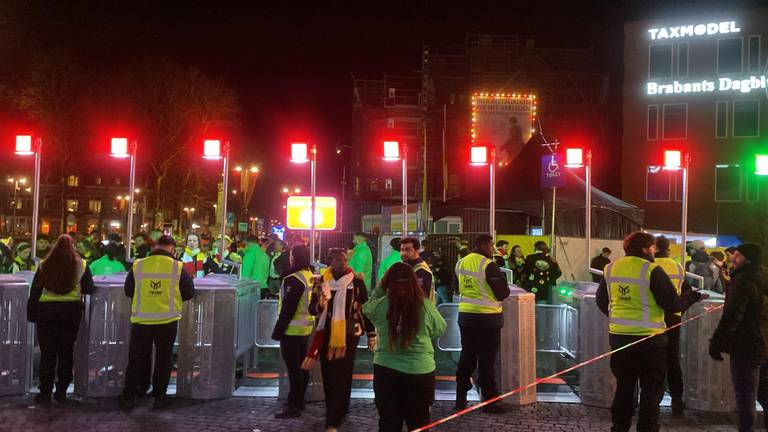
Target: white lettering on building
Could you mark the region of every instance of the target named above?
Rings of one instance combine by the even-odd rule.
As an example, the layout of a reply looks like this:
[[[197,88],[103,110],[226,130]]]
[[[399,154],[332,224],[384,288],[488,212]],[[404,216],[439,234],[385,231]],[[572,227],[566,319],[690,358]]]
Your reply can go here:
[[[708,80],[704,80],[692,82],[686,82],[674,81],[670,83],[646,82],[646,95],[650,96],[661,95],[692,94],[702,93],[729,92],[749,93],[754,90],[764,89],[768,89],[768,81],[765,75],[761,76],[751,76],[746,79],[742,79],[720,78],[716,81]]]
[[[723,21],[725,22],[677,26],[654,28],[648,30],[651,40],[659,40],[709,35],[722,34],[737,33],[742,30],[737,26],[735,21]]]

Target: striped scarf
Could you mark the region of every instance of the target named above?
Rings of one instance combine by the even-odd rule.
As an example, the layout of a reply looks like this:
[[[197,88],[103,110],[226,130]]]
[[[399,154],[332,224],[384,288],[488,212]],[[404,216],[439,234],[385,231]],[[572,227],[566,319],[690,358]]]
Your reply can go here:
[[[353,271],[349,270],[344,276],[337,280],[334,279],[331,269],[329,268],[323,272],[323,281],[322,285],[323,295],[330,298],[332,290],[336,294],[333,298],[333,307],[330,325],[330,334],[327,352],[328,359],[331,360],[345,357],[346,351],[346,299],[348,288],[353,282],[355,276]],[[321,314],[318,323],[317,330],[323,330],[327,328],[327,318],[328,307],[326,307]]]

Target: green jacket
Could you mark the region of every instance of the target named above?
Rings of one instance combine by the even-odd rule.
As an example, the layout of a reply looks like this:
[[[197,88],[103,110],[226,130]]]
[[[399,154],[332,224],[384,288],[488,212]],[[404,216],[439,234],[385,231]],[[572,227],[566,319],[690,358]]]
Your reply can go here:
[[[389,326],[387,316],[389,305],[388,297],[384,296],[378,299],[370,300],[363,305],[362,311],[371,321],[377,329],[378,342],[375,350],[373,363],[407,374],[426,374],[434,371],[436,367],[434,355],[433,339],[442,335],[446,329],[446,322],[429,299],[424,299],[423,304],[421,322],[409,346],[402,349],[397,341],[393,352],[390,347]]]
[[[401,261],[400,252],[393,250],[380,264],[378,271],[378,281],[380,282],[387,270],[391,267],[396,263]]]
[[[108,256],[105,255],[90,264],[89,267],[93,276],[97,276],[110,275],[116,273],[125,272],[126,270],[124,266],[120,261],[116,260],[110,260]]]
[[[349,266],[357,273],[363,273],[363,280],[367,289],[370,290],[372,289],[371,283],[373,266],[372,261],[372,253],[367,243],[362,243],[355,246],[352,257],[349,261]]]
[[[269,267],[270,261],[269,257],[263,249],[257,244],[248,244],[243,253],[241,271],[242,279],[248,279],[257,281],[260,285],[260,288],[266,288],[269,274]]]

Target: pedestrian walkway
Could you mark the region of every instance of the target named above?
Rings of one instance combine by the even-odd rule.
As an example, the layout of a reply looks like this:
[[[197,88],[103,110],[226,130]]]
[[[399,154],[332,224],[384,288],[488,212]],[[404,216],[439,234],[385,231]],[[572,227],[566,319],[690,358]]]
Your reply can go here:
[[[47,409],[35,408],[30,398],[0,397],[0,431],[26,432],[49,431],[127,432],[131,431],[158,432],[176,431],[181,432],[308,432],[324,430],[324,406],[322,402],[309,404],[303,418],[277,421],[272,415],[282,406],[275,398],[253,398],[239,397],[213,401],[178,400],[173,408],[163,411],[151,410],[151,400],[146,400],[128,415],[118,410],[115,399],[92,400],[65,408],[55,406]],[[606,409],[588,407],[578,404],[539,403],[535,405],[515,408],[513,412],[505,415],[490,415],[474,412],[436,428],[433,430],[462,432],[484,430],[497,432],[506,431],[607,431],[610,427],[610,412]],[[692,431],[736,431],[734,416],[726,414],[716,414],[688,411],[684,418],[672,418],[668,408],[662,408],[662,430],[675,432]],[[353,399],[347,420],[340,430],[351,432],[377,431],[377,411],[372,400]],[[438,401],[433,411],[433,419],[444,417],[452,412],[452,403]]]

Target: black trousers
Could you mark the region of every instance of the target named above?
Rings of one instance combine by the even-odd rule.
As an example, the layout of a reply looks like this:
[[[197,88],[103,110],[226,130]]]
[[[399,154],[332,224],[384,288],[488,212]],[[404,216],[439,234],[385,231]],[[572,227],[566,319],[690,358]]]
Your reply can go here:
[[[477,366],[479,370],[478,384],[481,390],[483,401],[492,398],[499,394],[495,376],[495,363],[500,349],[500,327],[472,327],[460,326],[462,349],[458,363],[456,376],[457,388],[457,394],[466,394],[471,388],[470,378]]]
[[[287,398],[287,405],[293,407],[300,409],[304,407],[304,399],[309,377],[308,371],[302,369],[301,365],[306,355],[308,347],[308,336],[292,336],[284,335],[280,342],[280,351],[288,373],[289,387],[289,392]]]
[[[379,432],[401,432],[404,421],[409,431],[429,424],[431,406],[434,400],[435,378],[434,372],[423,374],[407,374],[382,366],[375,364],[373,386],[375,394],[375,402],[379,415]]]
[[[66,394],[67,389],[73,378],[73,351],[82,315],[81,306],[78,301],[77,305],[73,304],[58,305],[50,304],[41,305],[40,309],[45,309],[37,323],[37,337],[41,352],[41,358],[39,367],[40,393],[44,395],[51,395],[56,377],[56,394]]]
[[[666,369],[667,346],[651,339],[613,354],[610,361],[611,371],[616,378],[617,386],[611,410],[613,423],[612,432],[624,432],[629,431],[634,413],[635,397],[635,386],[639,380],[640,386],[640,393],[639,416],[637,424],[637,432],[654,432],[659,431],[659,405],[664,395],[665,385],[664,381]],[[611,343],[611,349],[619,348]]]
[[[753,431],[755,412],[755,404],[756,398],[765,412],[768,407],[768,361],[764,361],[747,356],[730,355],[730,364],[739,421],[739,432],[749,432]],[[764,420],[768,427],[768,416]]]
[[[680,327],[667,331],[667,358],[666,362],[667,370],[667,382],[670,395],[673,400],[682,400],[683,392],[684,388],[682,376],[682,371],[680,365]]]
[[[166,393],[173,365],[173,346],[176,338],[178,322],[174,321],[170,323],[154,325],[132,324],[129,351],[129,362],[126,370],[125,387],[122,395],[129,396],[137,396],[142,395],[146,392],[151,372],[152,346],[155,346],[155,363],[152,378],[153,396],[164,396]]]
[[[319,354],[321,362],[321,368],[326,406],[326,414],[325,427],[339,427],[349,410],[354,362],[359,337],[348,335],[346,341],[346,356],[340,359],[328,360],[326,350],[322,349]]]

